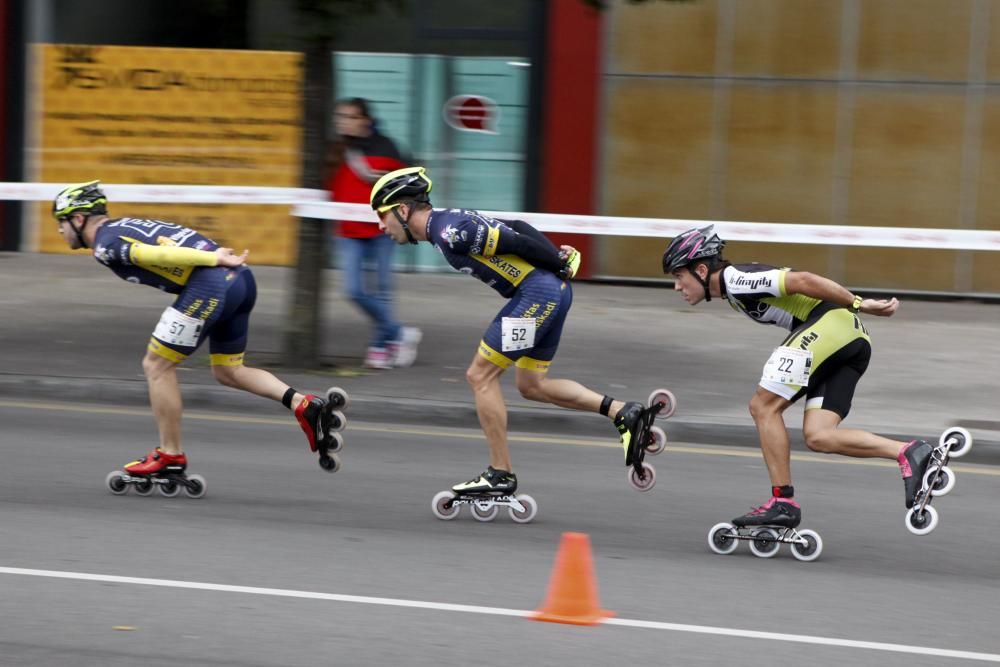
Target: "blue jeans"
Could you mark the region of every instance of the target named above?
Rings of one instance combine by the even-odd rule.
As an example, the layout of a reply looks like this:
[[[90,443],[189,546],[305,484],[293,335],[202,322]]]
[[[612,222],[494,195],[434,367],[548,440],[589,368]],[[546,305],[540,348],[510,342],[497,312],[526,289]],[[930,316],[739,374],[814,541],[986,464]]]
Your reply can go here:
[[[392,259],[396,244],[390,237],[382,235],[370,238],[356,238],[338,237],[337,242],[341,249],[341,261],[345,293],[376,325],[370,340],[370,346],[385,348],[389,341],[400,339],[401,326],[393,314],[393,282]],[[374,292],[371,284],[374,272]]]

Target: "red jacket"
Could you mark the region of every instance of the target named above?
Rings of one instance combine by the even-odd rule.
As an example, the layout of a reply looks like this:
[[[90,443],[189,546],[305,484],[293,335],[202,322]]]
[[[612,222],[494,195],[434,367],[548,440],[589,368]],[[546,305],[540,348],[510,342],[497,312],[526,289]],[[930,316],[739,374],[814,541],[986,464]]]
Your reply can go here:
[[[328,180],[327,186],[332,201],[369,204],[371,188],[384,172],[404,168],[408,165],[402,158],[394,143],[387,137],[376,132],[370,136],[360,138],[352,137],[348,138],[343,159],[339,167]],[[381,234],[377,224],[352,221],[338,221],[337,228],[339,236],[354,238],[371,238]]]

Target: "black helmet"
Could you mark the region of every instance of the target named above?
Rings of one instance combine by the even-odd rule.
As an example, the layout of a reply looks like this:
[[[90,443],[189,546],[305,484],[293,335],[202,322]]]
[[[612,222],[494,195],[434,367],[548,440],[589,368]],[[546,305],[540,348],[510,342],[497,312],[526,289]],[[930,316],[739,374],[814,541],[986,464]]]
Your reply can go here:
[[[424,167],[411,167],[393,171],[386,174],[377,181],[371,190],[370,201],[372,208],[378,212],[383,213],[408,200],[424,203],[429,203],[429,194],[432,188],[432,180],[428,178]]]
[[[711,260],[717,258],[721,259],[721,253],[726,243],[714,232],[714,225],[709,225],[705,227],[688,230],[674,238],[667,247],[662,257],[663,273],[669,274],[678,269],[687,267],[698,260],[708,259],[710,266],[714,264]]]
[[[88,215],[107,214],[107,200],[101,189],[99,179],[89,182],[72,185],[65,188],[54,198],[52,213],[57,220],[61,220],[75,213],[81,213]]]

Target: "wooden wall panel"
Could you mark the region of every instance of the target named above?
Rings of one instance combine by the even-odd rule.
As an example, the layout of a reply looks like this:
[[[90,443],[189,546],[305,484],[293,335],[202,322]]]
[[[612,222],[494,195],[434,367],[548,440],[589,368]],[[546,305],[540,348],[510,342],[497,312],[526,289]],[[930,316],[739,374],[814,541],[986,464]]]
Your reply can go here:
[[[969,63],[969,52],[972,0],[861,0],[859,4],[860,18],[860,29],[857,61],[859,78],[873,80],[962,81],[966,79]]]
[[[838,76],[840,58],[840,40],[842,0],[812,0],[808,2],[781,0],[740,0],[735,4],[736,12],[732,66],[732,73],[741,76],[761,76],[834,79]]]
[[[715,73],[716,41],[718,11],[717,2],[678,3],[658,2],[647,2],[642,4],[618,3],[613,13],[612,23],[613,29],[609,39],[610,71],[618,73],[669,73],[689,75],[709,75]]]
[[[606,137],[604,149],[605,199],[604,212],[609,215],[663,217],[706,217],[710,211],[712,120],[713,92],[709,83],[658,79],[624,79],[611,83],[604,122]]]

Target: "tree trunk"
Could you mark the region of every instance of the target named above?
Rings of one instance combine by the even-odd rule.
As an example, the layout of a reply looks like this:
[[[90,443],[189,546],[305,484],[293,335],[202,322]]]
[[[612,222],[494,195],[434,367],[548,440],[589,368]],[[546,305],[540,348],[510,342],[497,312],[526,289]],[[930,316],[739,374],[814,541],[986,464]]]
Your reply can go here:
[[[323,289],[323,271],[327,262],[328,235],[330,222],[325,220],[298,218],[298,261],[293,270],[293,288],[289,304],[290,308],[283,336],[283,353],[285,365],[300,368],[317,368],[320,362]],[[328,41],[311,40],[304,54],[305,93],[304,98],[303,167],[302,183],[304,187],[322,189],[327,127],[332,89],[331,51]]]

